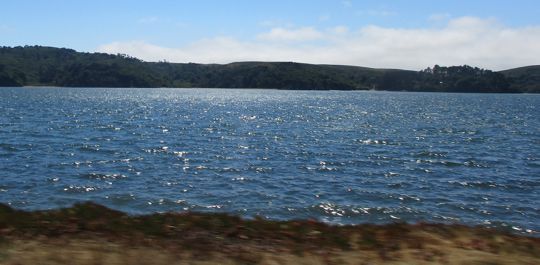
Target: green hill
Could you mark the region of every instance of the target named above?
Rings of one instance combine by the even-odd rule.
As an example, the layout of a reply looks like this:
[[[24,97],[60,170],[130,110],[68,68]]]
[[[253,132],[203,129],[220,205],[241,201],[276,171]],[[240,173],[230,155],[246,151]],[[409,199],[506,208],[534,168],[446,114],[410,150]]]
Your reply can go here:
[[[71,49],[36,46],[0,47],[0,86],[57,86],[80,87],[185,87],[305,89],[326,90],[330,89],[349,90],[436,91],[461,92],[538,92],[538,79],[540,71],[536,67],[529,71],[521,71],[508,70],[500,73],[468,66],[458,66],[446,67],[436,66],[419,72],[395,69],[377,69],[353,66],[333,65],[318,65],[287,62],[242,62],[226,64],[210,64],[147,62],[123,54],[115,55],[99,53],[82,53]]]
[[[517,89],[523,92],[532,93],[540,93],[540,65],[536,65],[534,66],[530,66],[522,67],[506,70],[500,72],[507,78],[511,84],[511,88]]]

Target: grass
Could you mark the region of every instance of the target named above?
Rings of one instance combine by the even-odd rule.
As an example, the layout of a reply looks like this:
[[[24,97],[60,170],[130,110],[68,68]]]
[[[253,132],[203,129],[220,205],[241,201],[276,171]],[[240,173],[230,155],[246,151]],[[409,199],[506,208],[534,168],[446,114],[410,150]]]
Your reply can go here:
[[[139,216],[132,216],[92,203],[82,203],[66,209],[28,212],[13,209],[5,205],[0,205],[0,264],[32,264],[31,259],[21,263],[19,257],[29,258],[35,254],[34,261],[47,260],[42,264],[62,264],[66,261],[63,257],[74,255],[75,264],[87,264],[91,261],[97,264],[142,264],[149,259],[138,256],[144,253],[154,253],[156,259],[151,261],[157,264],[172,264],[176,261],[186,259],[195,264],[266,264],[271,260],[270,264],[288,264],[309,262],[315,264],[360,264],[367,261],[372,264],[407,261],[422,261],[418,264],[450,264],[454,261],[464,260],[470,263],[489,264],[496,258],[506,264],[540,264],[540,239],[515,235],[479,227],[469,227],[461,225],[426,224],[409,224],[401,223],[382,225],[333,226],[309,220],[272,221],[261,218],[247,220],[221,213],[168,213]],[[86,253],[82,259],[76,253]],[[110,251],[101,246],[111,246]],[[276,261],[283,258],[282,263]]]

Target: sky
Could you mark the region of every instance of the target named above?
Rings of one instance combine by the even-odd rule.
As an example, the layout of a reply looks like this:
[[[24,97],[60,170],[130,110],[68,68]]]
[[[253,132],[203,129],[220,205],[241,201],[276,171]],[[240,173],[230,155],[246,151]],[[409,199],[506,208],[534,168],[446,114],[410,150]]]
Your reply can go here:
[[[436,65],[470,65],[496,70],[540,64],[540,0],[454,0],[450,1],[434,0],[377,0],[170,0],[139,1],[111,0],[0,0],[0,46],[38,45],[70,48],[85,52],[123,53],[148,61],[211,63],[228,63],[238,61],[290,61],[320,64],[342,64],[381,68],[396,68],[417,70]]]

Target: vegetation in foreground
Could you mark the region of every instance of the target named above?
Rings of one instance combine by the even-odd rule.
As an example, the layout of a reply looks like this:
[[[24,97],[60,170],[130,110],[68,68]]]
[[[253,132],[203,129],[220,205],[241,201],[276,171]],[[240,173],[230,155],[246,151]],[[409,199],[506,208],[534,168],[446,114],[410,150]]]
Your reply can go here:
[[[540,93],[540,66],[532,66],[497,72],[464,65],[448,67],[436,66],[420,71],[413,71],[394,69],[376,69],[363,67],[336,65],[317,65],[287,62],[241,62],[222,65],[214,64],[147,62],[125,55],[114,55],[99,53],[81,53],[70,49],[36,46],[0,47],[0,86],[49,86],[72,87],[189,87],[220,88],[256,88],[342,90],[367,90],[457,92]]]
[[[248,264],[494,264],[540,264],[540,238],[525,237],[479,227],[474,228],[458,225],[426,224],[408,224],[332,226],[313,221],[270,221],[262,219],[246,220],[224,214],[180,213],[167,213],[142,216],[131,216],[91,203],[83,203],[65,209],[29,212],[16,210],[4,205],[0,205],[0,264]]]

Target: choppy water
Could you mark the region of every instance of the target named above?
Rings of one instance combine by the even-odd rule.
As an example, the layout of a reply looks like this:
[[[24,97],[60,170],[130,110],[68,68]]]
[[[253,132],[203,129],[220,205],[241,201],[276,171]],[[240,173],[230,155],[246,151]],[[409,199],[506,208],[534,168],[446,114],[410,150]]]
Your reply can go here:
[[[313,218],[331,223],[350,224],[371,222],[383,223],[401,220],[409,222],[428,221],[487,225],[532,234],[540,230],[540,95],[524,95],[310,91],[181,89],[7,88],[0,90],[0,201],[24,209],[44,209],[68,206],[76,202],[89,200],[135,214],[163,211],[216,211],[248,216],[258,215],[274,219]]]

